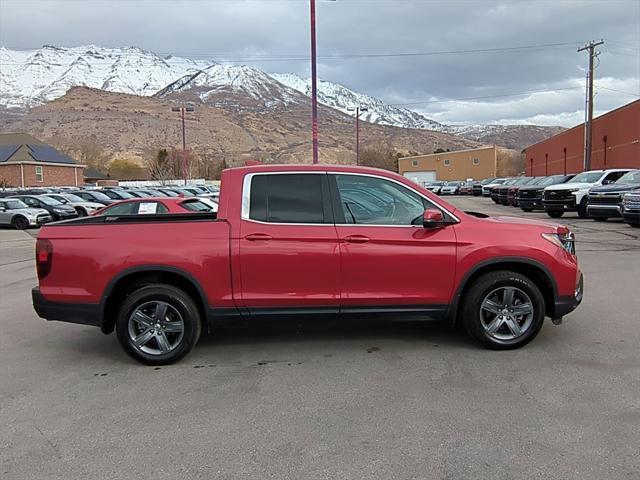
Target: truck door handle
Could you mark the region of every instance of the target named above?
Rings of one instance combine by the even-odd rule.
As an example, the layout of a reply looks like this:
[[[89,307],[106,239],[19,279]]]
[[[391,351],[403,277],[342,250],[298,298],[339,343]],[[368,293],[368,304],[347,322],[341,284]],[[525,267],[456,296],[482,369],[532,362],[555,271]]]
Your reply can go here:
[[[370,238],[363,235],[350,235],[342,239],[346,242],[351,243],[365,243],[371,240],[370,239]]]
[[[249,241],[260,241],[258,240],[266,241],[271,240],[273,237],[270,235],[262,233],[253,233],[255,234],[250,234],[245,236],[244,238]]]

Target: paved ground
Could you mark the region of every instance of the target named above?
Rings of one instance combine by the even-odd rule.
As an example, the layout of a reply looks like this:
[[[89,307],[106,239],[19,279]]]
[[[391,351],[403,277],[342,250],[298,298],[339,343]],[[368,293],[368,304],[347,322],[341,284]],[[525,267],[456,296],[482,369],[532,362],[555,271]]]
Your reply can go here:
[[[618,222],[599,223],[566,218],[578,234],[578,251],[587,282],[583,305],[558,328],[548,323],[534,343],[516,352],[485,351],[440,325],[396,324],[312,326],[304,324],[274,327],[229,329],[203,341],[185,361],[172,367],[150,368],[134,363],[120,351],[114,336],[104,336],[93,328],[39,320],[31,310],[29,294],[34,280],[33,239],[26,233],[0,230],[0,479],[184,478],[282,478],[551,479],[636,479],[640,471],[640,246],[639,231]],[[466,209],[517,214],[518,210],[497,206],[485,199],[461,198],[453,201]]]

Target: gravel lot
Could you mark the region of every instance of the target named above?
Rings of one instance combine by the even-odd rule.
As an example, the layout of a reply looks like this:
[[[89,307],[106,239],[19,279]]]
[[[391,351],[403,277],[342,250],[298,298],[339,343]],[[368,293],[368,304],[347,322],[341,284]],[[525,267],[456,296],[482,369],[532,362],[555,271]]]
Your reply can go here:
[[[297,324],[230,327],[205,340],[183,361],[175,366],[156,368],[137,365],[122,352],[114,336],[103,336],[96,328],[39,320],[31,308],[30,289],[35,284],[32,235],[0,229],[0,478],[7,479],[257,478],[504,479],[637,479],[640,466],[640,231],[617,221],[598,223],[571,215],[560,220],[575,229],[579,257],[585,276],[585,301],[560,327],[547,323],[536,340],[519,351],[497,352],[479,349],[462,335],[437,324],[393,323],[307,324],[303,318]],[[495,205],[488,199],[465,197],[451,199],[463,209],[520,216],[521,210]],[[522,214],[530,218],[548,218],[543,214]]]

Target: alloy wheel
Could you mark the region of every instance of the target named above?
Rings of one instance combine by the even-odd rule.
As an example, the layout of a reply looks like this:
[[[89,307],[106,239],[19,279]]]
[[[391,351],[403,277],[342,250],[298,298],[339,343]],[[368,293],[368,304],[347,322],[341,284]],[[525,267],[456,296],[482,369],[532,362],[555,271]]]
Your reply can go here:
[[[534,311],[532,300],[523,290],[515,287],[500,287],[490,292],[481,303],[480,318],[481,323],[486,333],[493,338],[500,341],[513,341],[525,335],[533,323]]]
[[[136,307],[128,318],[128,333],[131,344],[136,349],[149,355],[163,355],[175,350],[183,339],[185,327],[183,318],[176,308],[168,303],[154,300],[142,304]]]

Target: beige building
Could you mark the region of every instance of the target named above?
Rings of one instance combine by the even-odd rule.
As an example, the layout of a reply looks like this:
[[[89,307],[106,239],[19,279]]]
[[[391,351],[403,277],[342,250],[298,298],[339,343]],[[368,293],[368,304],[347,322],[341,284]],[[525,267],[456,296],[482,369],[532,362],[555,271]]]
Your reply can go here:
[[[490,177],[495,177],[497,166],[497,150],[494,145],[472,149],[400,158],[398,162],[399,173],[419,184],[436,180],[465,180],[470,179],[479,180]]]

